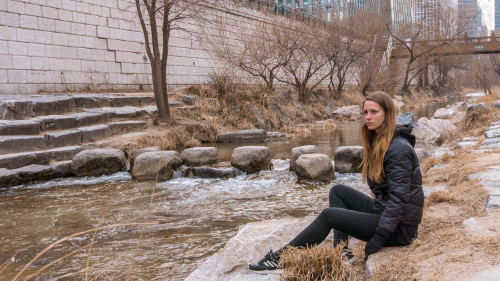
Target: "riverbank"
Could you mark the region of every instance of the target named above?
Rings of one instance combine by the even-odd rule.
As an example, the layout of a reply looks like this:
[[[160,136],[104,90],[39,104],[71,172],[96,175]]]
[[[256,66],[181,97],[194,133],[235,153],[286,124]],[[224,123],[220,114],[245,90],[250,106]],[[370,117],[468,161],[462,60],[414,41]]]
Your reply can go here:
[[[318,211],[327,204],[327,194],[329,185],[297,183],[295,174],[287,169],[287,161],[273,157],[273,170],[227,180],[178,178],[155,185],[152,181],[147,182],[132,180],[129,173],[120,173],[110,176],[57,180],[19,187],[2,193],[0,203],[3,219],[0,235],[5,243],[0,259],[6,262],[16,250],[23,250],[3,272],[4,276],[11,277],[37,253],[57,239],[101,225],[143,222],[148,215],[151,193],[155,190],[155,198],[151,206],[150,221],[158,224],[146,228],[144,239],[140,243],[139,259],[134,266],[134,275],[147,280],[164,280],[166,275],[175,280],[182,280],[201,263],[224,247],[237,233],[239,227],[254,222],[266,223],[268,219],[289,217],[302,218]],[[123,227],[115,230],[104,230],[97,235],[98,243],[92,251],[90,270],[93,277],[105,272],[119,279],[120,273],[114,272],[113,268],[128,268],[141,231],[141,228]],[[79,253],[52,267],[46,276],[59,276],[65,273],[80,272],[87,259],[87,253]],[[91,235],[68,240],[68,245],[61,245],[46,255],[37,265],[45,264],[88,244],[93,239]],[[356,184],[363,191],[360,180],[356,175],[343,175],[329,184]],[[338,145],[337,139],[345,140],[345,136],[324,135],[320,142],[332,138],[325,145],[331,147]],[[339,123],[333,131],[338,131],[343,125]],[[310,125],[299,128],[314,129]],[[252,255],[241,255],[246,259]],[[246,266],[246,260],[239,265]],[[285,146],[282,141],[278,146]],[[263,250],[255,254],[261,255]]]

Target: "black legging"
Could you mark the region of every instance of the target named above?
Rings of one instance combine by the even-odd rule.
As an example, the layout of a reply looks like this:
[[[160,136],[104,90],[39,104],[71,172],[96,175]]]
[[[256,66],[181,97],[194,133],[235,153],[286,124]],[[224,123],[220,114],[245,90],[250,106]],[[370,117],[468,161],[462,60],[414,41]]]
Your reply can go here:
[[[323,241],[328,235],[331,229],[333,229],[334,235],[334,247],[343,240],[347,245],[348,235],[367,242],[374,234],[381,215],[372,213],[372,209],[373,199],[366,195],[354,189],[344,185],[336,185],[331,188],[329,196],[329,208],[324,209],[318,217],[305,229],[290,242],[287,246],[302,247],[317,245]],[[395,246],[400,244],[397,240],[396,235],[393,233],[384,245],[387,246]]]

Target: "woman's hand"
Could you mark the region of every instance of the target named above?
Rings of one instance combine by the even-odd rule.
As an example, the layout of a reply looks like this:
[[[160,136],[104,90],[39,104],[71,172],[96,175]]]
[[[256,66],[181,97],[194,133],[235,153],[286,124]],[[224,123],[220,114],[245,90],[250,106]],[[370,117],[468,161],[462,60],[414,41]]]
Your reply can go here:
[[[378,233],[375,233],[373,237],[369,240],[365,247],[365,262],[371,254],[375,253],[381,248],[382,248],[387,238],[383,236]]]

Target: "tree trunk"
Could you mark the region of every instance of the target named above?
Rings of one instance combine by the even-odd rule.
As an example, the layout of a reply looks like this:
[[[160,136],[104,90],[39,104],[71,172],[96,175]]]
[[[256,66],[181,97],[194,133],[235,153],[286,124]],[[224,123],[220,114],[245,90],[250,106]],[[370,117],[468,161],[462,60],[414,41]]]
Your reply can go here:
[[[151,63],[153,83],[153,87],[155,99],[158,110],[159,121],[163,123],[169,122],[170,119],[168,106],[165,100],[163,92],[164,86],[166,89],[166,85],[164,85],[162,77],[163,75],[161,67],[161,63],[157,58],[156,61],[152,61]]]

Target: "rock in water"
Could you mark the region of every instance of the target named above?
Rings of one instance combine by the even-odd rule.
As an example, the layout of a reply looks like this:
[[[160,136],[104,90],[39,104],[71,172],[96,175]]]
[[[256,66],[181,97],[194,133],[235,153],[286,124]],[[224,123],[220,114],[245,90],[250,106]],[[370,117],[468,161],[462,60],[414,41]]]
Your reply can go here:
[[[305,154],[310,154],[319,153],[319,149],[316,146],[312,145],[308,145],[306,146],[296,147],[292,149],[291,154],[290,168],[288,169],[291,171],[295,171],[296,165],[296,161],[300,155]]]
[[[198,166],[212,164],[218,162],[218,152],[216,148],[212,147],[197,147],[193,148],[189,148],[185,150],[181,153],[181,158],[187,166]]]
[[[323,154],[303,154],[296,160],[296,173],[299,180],[306,180],[323,181],[327,182],[335,178],[333,166],[331,160],[327,155]]]
[[[271,160],[272,153],[270,149],[264,146],[242,146],[244,147],[239,147],[233,150],[231,161],[232,166],[241,170],[248,173],[254,173],[258,172],[262,170],[267,170],[272,167]]]
[[[137,179],[146,180],[155,180],[158,173],[158,180],[162,180],[162,181],[171,179],[173,174],[173,170],[183,164],[179,154],[175,151],[154,151],[152,152],[146,152],[141,154],[136,157],[134,161],[134,165],[132,169],[132,176]]]
[[[105,174],[110,174],[126,170],[126,161],[124,153],[120,150],[114,149],[94,149],[92,150],[84,150],[75,155],[72,161],[71,168],[73,172],[76,176],[97,176]]]
[[[335,165],[335,171],[341,173],[360,173],[362,169],[361,165],[363,158],[364,148],[361,146],[342,146],[337,148],[334,155]]]

